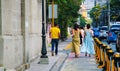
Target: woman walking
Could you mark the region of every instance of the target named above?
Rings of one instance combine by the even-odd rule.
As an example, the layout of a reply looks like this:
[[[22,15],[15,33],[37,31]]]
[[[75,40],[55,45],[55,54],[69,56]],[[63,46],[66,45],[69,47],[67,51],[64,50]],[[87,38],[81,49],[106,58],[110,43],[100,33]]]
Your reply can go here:
[[[95,54],[94,47],[94,42],[92,36],[93,36],[93,32],[90,28],[90,24],[87,24],[85,31],[85,37],[84,41],[85,43],[85,47],[83,48],[87,49],[85,51],[85,55],[86,57],[88,53],[89,54],[89,58],[92,54]]]
[[[75,57],[78,58],[80,53],[80,33],[79,26],[76,24],[74,24],[74,27],[72,31],[72,44],[73,48],[72,46],[72,52],[76,53],[75,54]]]

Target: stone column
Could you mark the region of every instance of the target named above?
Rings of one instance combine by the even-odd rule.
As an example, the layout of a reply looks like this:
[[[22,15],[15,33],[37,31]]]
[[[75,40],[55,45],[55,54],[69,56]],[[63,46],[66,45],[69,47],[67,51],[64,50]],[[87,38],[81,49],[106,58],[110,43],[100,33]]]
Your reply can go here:
[[[0,54],[1,54],[2,52],[2,56],[1,55],[0,56],[1,57],[2,57],[2,61],[3,66],[8,69],[14,69],[22,64],[23,54],[22,56],[23,52],[22,50],[23,48],[23,38],[21,34],[21,1],[19,0],[0,0],[1,3],[0,2],[1,6],[0,4],[1,9],[0,7],[1,12],[0,10],[1,14],[0,12],[1,15],[0,18],[1,16],[0,21],[1,19],[0,23],[1,27],[0,25],[0,41],[2,44],[2,46],[0,46]]]
[[[3,39],[0,37],[0,67],[3,66],[3,50],[4,52],[3,47]],[[1,4],[1,0],[0,1],[0,36],[3,36],[2,35],[2,12],[1,9],[2,11]]]
[[[29,20],[28,22],[29,16],[29,1],[27,0],[21,0],[21,27],[23,38],[23,64],[25,67],[26,70],[29,66],[29,48],[28,43],[29,45],[28,38],[28,34]]]

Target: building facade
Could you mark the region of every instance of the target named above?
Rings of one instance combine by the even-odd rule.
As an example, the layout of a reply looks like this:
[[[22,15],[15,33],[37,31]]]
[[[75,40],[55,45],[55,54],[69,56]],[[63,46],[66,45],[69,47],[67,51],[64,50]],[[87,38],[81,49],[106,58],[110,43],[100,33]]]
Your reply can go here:
[[[85,0],[83,4],[80,6],[82,7],[81,14],[82,14],[86,17],[90,17],[89,14],[90,11],[95,5],[100,4],[101,6],[105,4],[107,1],[108,0]]]
[[[42,32],[41,34],[42,28],[42,0],[0,0],[0,67],[3,67],[7,69],[8,70],[12,69],[16,71],[24,71],[25,68],[29,67],[29,63],[38,56],[39,56],[41,52],[42,38],[41,39]]]

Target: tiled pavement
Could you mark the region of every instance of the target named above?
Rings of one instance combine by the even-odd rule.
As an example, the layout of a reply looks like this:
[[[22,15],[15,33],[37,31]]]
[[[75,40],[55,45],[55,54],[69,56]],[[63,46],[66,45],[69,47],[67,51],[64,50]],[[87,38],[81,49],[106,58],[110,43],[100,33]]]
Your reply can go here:
[[[60,70],[62,64],[67,56],[66,52],[63,51],[63,48],[71,42],[71,39],[69,39],[64,42],[60,42],[59,45],[59,52],[57,56],[51,56],[51,47],[47,47],[47,55],[49,60],[49,64],[38,64],[39,60],[40,62],[40,57],[39,57],[32,62],[30,64],[30,68],[25,71],[56,71]]]
[[[61,70],[62,71],[102,71],[102,70],[97,68],[97,64],[96,64],[94,56],[88,57],[89,56],[84,56],[84,53],[81,53],[79,58],[75,58],[74,55],[74,53],[70,53],[69,56],[65,62]]]
[[[66,40],[68,41],[62,42],[59,44],[59,55],[57,56],[51,56],[50,49],[52,48],[48,47],[47,50],[48,48],[48,52],[47,54],[49,58],[49,64],[38,64],[40,58],[38,58],[35,60],[30,64],[30,68],[25,71],[101,71],[101,70],[97,68],[97,65],[93,56],[91,57],[85,57],[83,52],[82,54],[81,52],[80,57],[81,58],[75,58],[73,53],[69,53],[68,58],[66,58],[67,56],[66,51],[63,51],[63,47],[64,49],[66,45],[68,45],[71,41],[71,39]],[[68,50],[67,54],[69,52]]]

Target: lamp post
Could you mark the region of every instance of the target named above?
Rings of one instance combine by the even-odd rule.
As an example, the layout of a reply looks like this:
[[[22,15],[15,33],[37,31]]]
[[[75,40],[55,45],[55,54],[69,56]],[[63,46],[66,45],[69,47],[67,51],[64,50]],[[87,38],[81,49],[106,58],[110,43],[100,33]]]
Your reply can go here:
[[[47,54],[46,47],[46,41],[45,28],[45,22],[44,18],[45,20],[44,11],[45,10],[44,7],[45,9],[44,5],[45,7],[44,2],[45,4],[44,0],[42,0],[42,47],[41,54],[42,54],[40,58],[40,62],[38,63],[44,64],[48,64],[48,56],[45,54]]]

